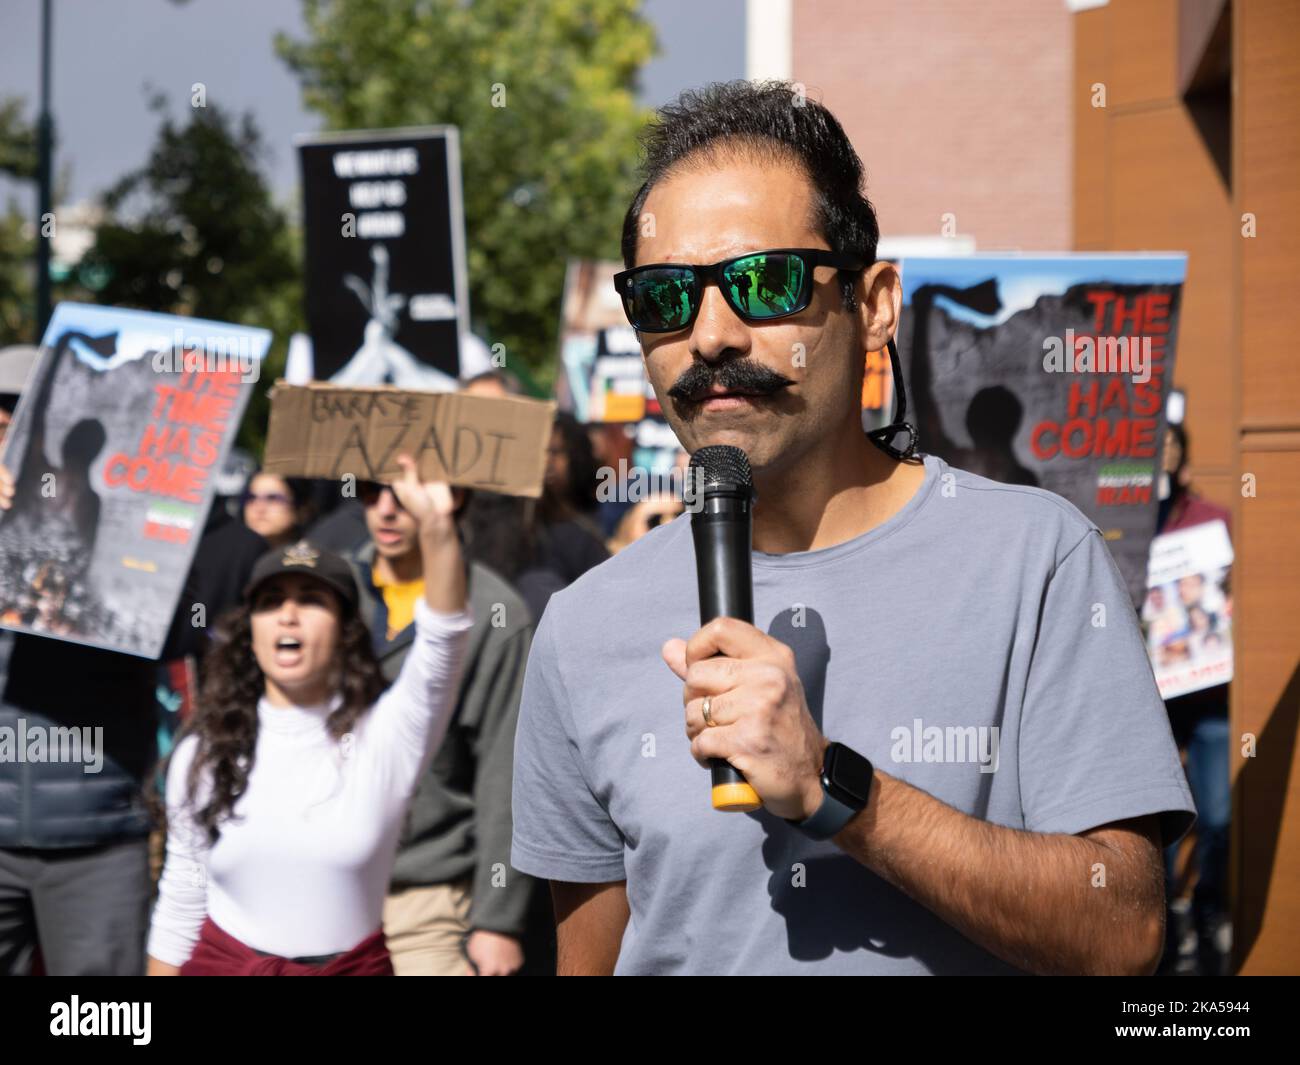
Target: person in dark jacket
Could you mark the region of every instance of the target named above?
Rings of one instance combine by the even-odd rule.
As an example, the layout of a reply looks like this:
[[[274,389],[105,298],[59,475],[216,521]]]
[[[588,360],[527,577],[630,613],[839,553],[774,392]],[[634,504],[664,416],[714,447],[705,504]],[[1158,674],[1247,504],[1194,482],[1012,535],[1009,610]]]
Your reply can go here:
[[[0,761],[0,975],[30,973],[38,942],[43,970],[50,975],[142,975],[151,886],[148,839],[152,824],[144,794],[146,780],[157,762],[158,718],[155,695],[159,664],[139,657],[0,629],[0,729],[16,737],[88,737],[79,760]],[[236,603],[255,559],[265,550],[265,542],[215,505],[210,513],[160,659],[203,654],[208,630],[225,608]],[[0,508],[13,501],[12,476],[0,465]]]
[[[468,594],[474,620],[452,719],[443,743],[417,789],[401,839],[384,916],[385,933],[397,975],[507,975],[519,971],[524,961],[522,941],[536,882],[510,867],[513,738],[534,621],[522,600],[505,580],[480,563],[469,563]],[[412,642],[412,607],[425,588],[413,521],[387,486],[367,481],[358,486],[371,538],[353,555],[362,599],[362,616],[368,621],[381,670],[389,682],[397,675]]]
[[[154,760],[153,663],[126,655],[37,636],[0,632],[0,728],[20,737],[99,734],[101,750],[81,749],[82,760],[0,761],[0,973],[19,975],[30,973],[38,937],[45,971],[52,975],[141,975],[150,888],[147,838],[151,825],[141,798],[141,785]]]
[[[333,510],[316,520],[308,529],[307,538],[312,542],[340,554],[351,555],[368,541],[364,508],[356,498],[344,498]]]

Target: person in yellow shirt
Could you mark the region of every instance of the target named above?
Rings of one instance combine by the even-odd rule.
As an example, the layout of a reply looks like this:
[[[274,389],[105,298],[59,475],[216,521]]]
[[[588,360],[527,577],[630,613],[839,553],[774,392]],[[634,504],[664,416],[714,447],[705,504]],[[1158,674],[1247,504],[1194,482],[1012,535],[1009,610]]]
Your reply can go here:
[[[513,739],[534,620],[523,600],[501,576],[478,562],[469,562],[467,592],[474,618],[455,710],[442,745],[417,789],[399,848],[383,918],[386,938],[397,975],[508,975],[520,970],[525,961],[524,938],[537,881],[510,868]],[[395,678],[413,642],[415,603],[424,595],[424,577],[414,521],[385,484],[364,481],[357,486],[370,539],[352,555],[362,599],[361,613],[367,624],[384,677]],[[462,522],[469,493],[455,488],[457,521]],[[543,952],[530,950],[539,963]]]

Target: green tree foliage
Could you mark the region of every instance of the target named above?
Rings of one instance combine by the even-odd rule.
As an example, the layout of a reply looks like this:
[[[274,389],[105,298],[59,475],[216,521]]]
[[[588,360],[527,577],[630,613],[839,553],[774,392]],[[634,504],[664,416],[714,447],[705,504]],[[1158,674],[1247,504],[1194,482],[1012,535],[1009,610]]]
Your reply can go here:
[[[30,343],[34,341],[34,242],[28,229],[30,220],[24,217],[16,202],[11,198],[0,217],[0,347],[19,342]],[[0,100],[0,172],[17,179],[33,179],[37,170],[37,152],[35,127],[23,118],[24,102],[16,98]]]
[[[188,123],[179,125],[166,115],[146,165],[122,177],[104,196],[105,218],[82,264],[109,273],[99,293],[103,303],[262,325],[263,293],[283,287],[295,272],[284,214],[276,207],[258,166],[265,149],[251,115],[236,121],[216,104],[192,109]]]
[[[621,221],[634,189],[638,132],[650,116],[634,98],[636,73],[655,50],[654,30],[640,17],[638,0],[373,0],[363,4],[303,0],[307,40],[277,39],[277,49],[302,81],[306,106],[320,113],[331,130],[449,124],[459,127],[472,313],[476,330],[493,343],[504,343],[509,362],[522,361],[548,383],[553,375],[565,262],[569,256],[617,258]]]
[[[0,172],[22,179],[33,179],[37,176],[38,164],[37,140],[35,126],[25,121],[23,114],[25,103],[21,98],[0,99]]]
[[[34,300],[34,243],[28,234],[29,224],[12,198],[0,216],[0,348],[16,343],[35,343]]]
[[[157,100],[154,106],[164,119],[147,164],[121,178],[104,196],[105,217],[78,274],[99,279],[96,302],[266,327],[274,332],[276,339],[240,432],[240,445],[260,454],[266,427],[266,389],[282,371],[289,334],[303,328],[298,244],[284,214],[274,203],[260,167],[266,149],[251,115],[237,119],[215,104],[193,109],[187,123],[176,123]]]

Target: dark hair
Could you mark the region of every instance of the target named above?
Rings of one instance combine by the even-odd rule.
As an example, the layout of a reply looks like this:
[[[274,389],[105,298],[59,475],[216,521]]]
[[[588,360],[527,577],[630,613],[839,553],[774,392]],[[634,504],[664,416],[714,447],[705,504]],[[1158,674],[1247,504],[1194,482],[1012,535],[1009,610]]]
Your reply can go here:
[[[508,395],[525,395],[525,390],[517,375],[508,370],[497,368],[492,368],[476,374],[462,381],[460,388],[465,389],[479,382],[486,381],[493,381],[500,385]]]
[[[194,717],[177,738],[177,744],[190,734],[198,736],[198,747],[187,776],[187,802],[195,803],[199,780],[206,771],[213,785],[204,806],[193,810],[194,822],[205,829],[212,844],[219,838],[221,823],[229,819],[239,798],[244,794],[254,763],[259,724],[258,703],[264,692],[264,677],[252,649],[251,607],[246,604],[228,613],[218,625],[214,644],[204,662],[204,678]],[[332,689],[342,694],[342,702],[325,721],[328,732],[336,741],[349,732],[386,687],[374,653],[369,630],[356,612],[340,602],[341,622]],[[158,822],[165,823],[165,808],[154,789],[149,804]]]
[[[243,489],[245,495],[251,491],[254,480],[259,476],[264,475],[277,478],[285,484],[289,492],[292,504],[295,510],[306,507],[312,507],[314,500],[314,494],[313,485],[306,479],[286,476],[282,474],[270,472],[262,468],[258,468],[249,474]]]
[[[560,434],[567,457],[568,472],[567,483],[559,490],[559,495],[549,489],[544,489],[540,507],[542,522],[547,523],[563,520],[573,512],[584,514],[596,508],[600,466],[596,459],[587,426],[577,420],[573,414],[561,411],[556,414],[553,429]]]
[[[1179,446],[1179,463],[1176,470],[1180,471],[1188,464],[1188,438],[1186,430],[1182,423],[1167,423],[1167,428],[1174,436]]]
[[[508,496],[488,491],[475,491],[465,506],[461,523],[465,553],[468,560],[486,566],[511,582],[531,564],[537,552],[539,508],[538,500]]]
[[[812,187],[814,211],[811,227],[825,239],[833,251],[855,255],[868,267],[875,261],[880,232],[875,212],[863,191],[864,171],[861,161],[837,119],[821,104],[805,96],[802,90],[784,81],[749,82],[744,80],[713,84],[684,94],[658,112],[659,121],[642,134],[644,180],[624,218],[621,251],[626,269],[635,265],[640,219],[650,189],[680,166],[726,159],[730,154],[764,161],[793,163],[801,169]],[[855,277],[847,272],[839,275],[845,306],[853,309]]]

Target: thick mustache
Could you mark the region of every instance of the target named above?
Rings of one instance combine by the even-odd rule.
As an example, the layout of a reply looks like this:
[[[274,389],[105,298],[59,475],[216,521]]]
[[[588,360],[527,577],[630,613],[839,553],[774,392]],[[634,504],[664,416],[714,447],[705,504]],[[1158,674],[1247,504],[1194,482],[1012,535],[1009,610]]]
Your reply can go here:
[[[770,368],[751,359],[742,359],[713,366],[695,361],[676,381],[668,391],[669,396],[680,401],[692,401],[704,393],[718,388],[728,391],[747,392],[763,395],[770,394],[793,384],[793,380]]]

